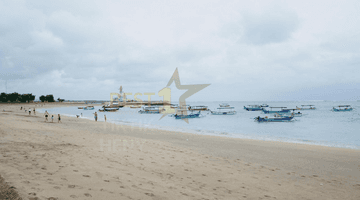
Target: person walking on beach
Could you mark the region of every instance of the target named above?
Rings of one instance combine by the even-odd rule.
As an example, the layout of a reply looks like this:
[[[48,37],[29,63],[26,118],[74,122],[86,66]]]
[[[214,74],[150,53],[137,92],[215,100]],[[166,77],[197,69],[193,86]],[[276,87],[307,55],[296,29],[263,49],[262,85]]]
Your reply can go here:
[[[22,110],[23,107],[21,106],[20,110]]]
[[[35,108],[33,108],[33,112],[35,116],[36,115],[35,110]]]
[[[49,120],[48,119],[49,114],[46,110],[44,114],[45,116],[45,122]]]
[[[60,114],[58,114],[58,123],[61,122],[62,124]]]
[[[31,115],[31,109],[29,107],[29,115]]]
[[[104,115],[104,119],[106,123],[106,115]]]
[[[52,122],[53,124],[54,115],[52,115],[51,120],[52,118]]]
[[[95,121],[97,121],[97,112],[95,112],[94,115]]]

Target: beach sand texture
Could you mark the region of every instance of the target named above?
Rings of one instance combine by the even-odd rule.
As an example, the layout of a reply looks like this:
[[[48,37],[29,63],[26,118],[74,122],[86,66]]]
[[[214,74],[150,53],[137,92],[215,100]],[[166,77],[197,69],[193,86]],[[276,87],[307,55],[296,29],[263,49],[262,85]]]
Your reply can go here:
[[[153,129],[146,129],[62,116],[62,123],[45,122],[42,114],[30,115],[19,108],[22,104],[0,104],[0,174],[10,186],[14,187],[23,199],[182,199],[332,199],[360,199],[360,151],[356,150],[297,144],[237,139],[211,136],[204,136]],[[49,107],[65,105],[60,103],[45,105]],[[0,187],[2,191],[8,188]]]

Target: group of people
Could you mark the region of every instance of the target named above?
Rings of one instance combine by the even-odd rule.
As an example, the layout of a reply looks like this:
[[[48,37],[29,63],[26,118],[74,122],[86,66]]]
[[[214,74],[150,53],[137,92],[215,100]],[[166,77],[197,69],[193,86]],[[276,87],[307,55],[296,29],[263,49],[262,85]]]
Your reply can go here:
[[[44,114],[45,118],[45,122],[46,122],[50,119],[48,119],[50,116],[50,115],[46,110]],[[94,114],[95,121],[97,121],[98,117],[98,115],[96,111]],[[31,111],[32,111],[30,107],[29,110],[27,110],[24,108],[24,109],[26,113],[28,111],[29,113],[29,115],[31,115]],[[59,113],[57,119],[58,119],[58,123],[62,122],[61,121],[61,117]],[[51,121],[53,122],[54,120],[54,115],[51,115]],[[33,112],[35,116],[36,115],[35,112],[35,108],[33,108]],[[104,119],[106,123],[106,115],[104,115]],[[20,109],[21,111],[23,108],[22,106]],[[80,115],[76,115],[78,119],[79,116]],[[82,117],[82,112],[81,115]]]
[[[26,112],[28,111],[29,113],[29,115],[31,115],[31,111],[32,111],[30,107],[27,111],[24,106],[25,113]],[[33,110],[34,115],[36,115],[36,112],[34,107]],[[24,108],[22,107],[19,109],[21,110]]]
[[[44,114],[45,118],[45,122],[49,121],[48,120],[48,118],[50,115],[46,110]],[[61,123],[59,122],[63,123],[61,122],[61,117],[59,113],[58,115],[58,123]],[[52,123],[54,120],[54,115],[52,115],[51,117]]]
[[[94,114],[95,121],[97,121],[98,117],[98,115],[96,111]],[[106,118],[107,120],[106,116],[107,115],[104,115],[104,119],[106,123]]]

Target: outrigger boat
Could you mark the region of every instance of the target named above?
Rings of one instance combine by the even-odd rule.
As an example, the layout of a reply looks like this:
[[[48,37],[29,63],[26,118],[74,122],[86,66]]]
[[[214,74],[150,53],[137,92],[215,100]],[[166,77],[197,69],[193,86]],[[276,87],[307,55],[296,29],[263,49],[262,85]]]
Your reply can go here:
[[[301,108],[296,106],[296,109],[301,110],[313,110],[317,109],[313,106],[315,105],[301,105]]]
[[[293,120],[294,118],[294,116],[288,116],[276,115],[272,118],[270,118],[266,116],[263,118],[259,116],[253,119],[255,119],[255,121],[260,122],[288,122]]]
[[[189,105],[188,110],[193,111],[208,111],[209,110],[207,106],[190,106]]]
[[[164,110],[166,110],[161,107],[144,107],[143,110],[141,110],[137,111],[141,114],[158,114],[164,111]]]
[[[82,109],[86,110],[94,110],[94,106],[87,106]]]
[[[104,109],[99,109],[99,112],[115,112],[119,110],[119,108],[102,108]]]
[[[264,110],[262,109],[264,108],[259,105],[248,105],[248,107],[244,106],[244,109],[248,111],[259,111]]]
[[[179,119],[192,118],[196,118],[200,117],[200,111],[197,113],[183,114],[183,112],[187,111],[188,113],[188,110],[184,109],[179,109],[176,111],[182,113],[180,114],[177,113],[174,115],[175,119]]]
[[[354,109],[349,105],[338,105],[340,106],[333,107],[333,111],[337,112],[346,111],[351,111]]]
[[[269,110],[262,109],[262,110],[265,114],[276,113],[286,113],[290,112],[290,109],[283,109],[287,107],[268,107],[271,109]],[[272,108],[281,108],[281,110],[277,111],[272,110]]]
[[[234,109],[234,107],[219,107],[218,109],[217,107],[218,111],[211,111],[211,114],[214,115],[235,115],[237,113]]]

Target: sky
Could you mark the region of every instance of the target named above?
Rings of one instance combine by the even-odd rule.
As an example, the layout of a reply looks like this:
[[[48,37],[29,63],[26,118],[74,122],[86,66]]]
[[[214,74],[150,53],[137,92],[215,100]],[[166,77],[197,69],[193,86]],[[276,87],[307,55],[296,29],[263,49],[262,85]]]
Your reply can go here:
[[[68,100],[108,100],[111,92],[118,92],[121,84],[126,93],[155,93],[152,99],[159,100],[158,92],[165,87],[177,68],[182,85],[211,84],[187,99],[191,101],[290,101],[323,100],[351,101],[360,99],[360,0],[314,0],[292,1],[275,0],[253,1],[229,0],[225,1],[205,0],[150,0],[118,1],[66,0],[58,1],[36,0],[0,0],[0,92],[34,93],[37,100],[40,95],[53,94],[55,98],[59,97]],[[171,84],[172,101],[176,101],[185,91],[179,90]],[[147,99],[146,95],[137,98]]]

